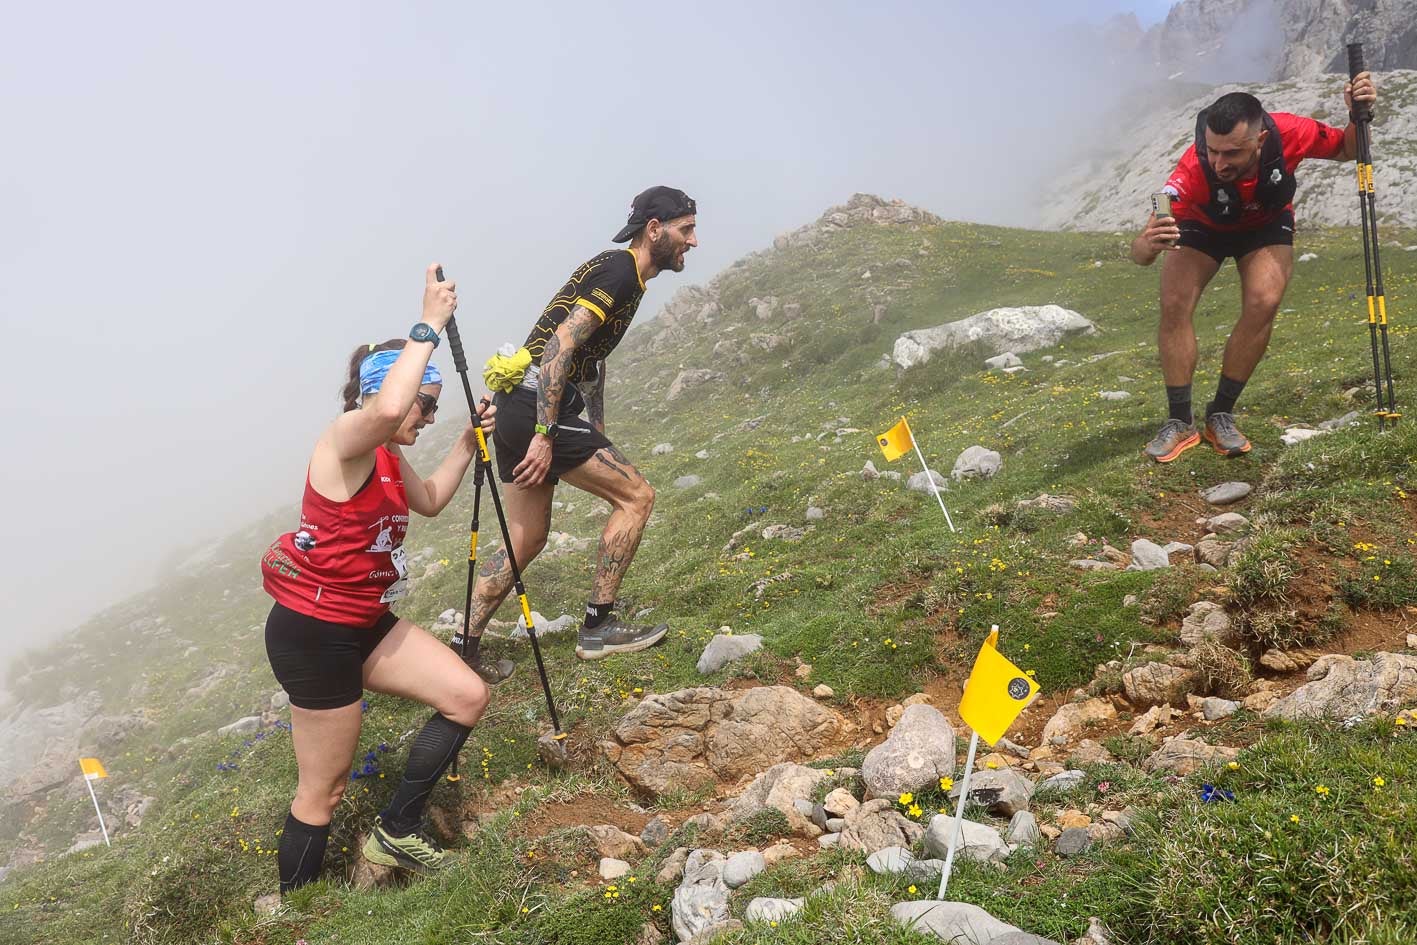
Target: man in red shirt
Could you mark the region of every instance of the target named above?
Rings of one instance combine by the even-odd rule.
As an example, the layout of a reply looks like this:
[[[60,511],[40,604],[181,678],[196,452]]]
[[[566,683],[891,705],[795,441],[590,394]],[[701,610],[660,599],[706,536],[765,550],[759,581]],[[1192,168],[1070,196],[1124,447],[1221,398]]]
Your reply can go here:
[[[1236,427],[1232,409],[1267,347],[1274,320],[1292,272],[1294,170],[1305,157],[1349,161],[1357,156],[1356,127],[1351,123],[1343,131],[1310,118],[1284,113],[1266,113],[1255,96],[1235,91],[1223,96],[1198,115],[1195,143],[1185,151],[1163,190],[1170,195],[1173,216],[1152,216],[1130,247],[1132,261],[1148,267],[1164,252],[1167,256],[1161,274],[1159,346],[1170,416],[1143,452],[1158,462],[1170,462],[1205,438],[1217,452],[1233,457],[1250,451],[1250,442]],[[1191,319],[1202,292],[1228,256],[1235,259],[1241,282],[1242,312],[1228,339],[1217,393],[1207,406],[1203,431],[1198,431],[1191,410],[1191,384],[1199,353]],[[1344,85],[1344,99],[1351,113],[1354,101],[1373,105],[1377,89],[1366,71]]]

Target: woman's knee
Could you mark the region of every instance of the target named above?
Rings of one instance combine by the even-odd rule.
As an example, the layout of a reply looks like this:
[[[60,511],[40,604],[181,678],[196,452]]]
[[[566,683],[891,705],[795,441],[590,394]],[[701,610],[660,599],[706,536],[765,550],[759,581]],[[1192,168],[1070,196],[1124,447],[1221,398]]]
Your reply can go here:
[[[475,725],[486,709],[490,698],[488,688],[475,673],[468,673],[471,678],[461,682],[440,708],[440,712],[450,721],[469,727]]]
[[[343,777],[333,782],[313,783],[302,779],[297,786],[295,805],[309,810],[313,809],[331,816],[343,798],[347,787],[347,780]]]

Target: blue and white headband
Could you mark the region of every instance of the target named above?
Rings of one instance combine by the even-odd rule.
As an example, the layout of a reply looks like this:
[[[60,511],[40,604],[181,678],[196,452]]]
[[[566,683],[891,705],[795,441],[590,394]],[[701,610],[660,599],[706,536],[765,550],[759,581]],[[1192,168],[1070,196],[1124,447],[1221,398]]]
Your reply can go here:
[[[361,396],[366,396],[380,390],[392,365],[396,362],[402,349],[377,351],[364,358],[360,365],[359,374]],[[430,362],[426,367],[420,385],[442,384],[443,378],[436,365]]]

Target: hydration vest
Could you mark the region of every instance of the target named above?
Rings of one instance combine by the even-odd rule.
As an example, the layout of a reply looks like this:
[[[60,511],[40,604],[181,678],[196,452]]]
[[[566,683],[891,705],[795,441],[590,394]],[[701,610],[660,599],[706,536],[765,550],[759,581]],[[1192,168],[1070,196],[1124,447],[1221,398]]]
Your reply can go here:
[[[1297,186],[1296,176],[1286,167],[1281,137],[1276,124],[1268,112],[1262,114],[1263,128],[1268,134],[1261,150],[1257,182],[1254,197],[1265,211],[1274,212],[1282,210],[1292,202]],[[1203,109],[1198,115],[1195,136],[1195,152],[1210,189],[1210,202],[1202,208],[1211,221],[1222,224],[1234,224],[1240,221],[1243,209],[1237,183],[1225,183],[1219,179],[1209,160],[1205,138],[1207,110]]]

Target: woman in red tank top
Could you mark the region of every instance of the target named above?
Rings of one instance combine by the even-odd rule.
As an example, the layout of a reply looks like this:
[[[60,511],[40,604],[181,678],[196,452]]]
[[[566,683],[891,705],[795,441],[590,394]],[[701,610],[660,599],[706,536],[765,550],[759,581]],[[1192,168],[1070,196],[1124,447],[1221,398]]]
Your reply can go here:
[[[332,814],[348,782],[361,725],[363,689],[419,700],[436,710],[410,748],[405,776],[375,824],[364,847],[364,857],[380,864],[426,870],[441,866],[445,852],[422,827],[425,801],[488,704],[487,685],[445,643],[389,610],[408,588],[404,542],[411,511],[430,518],[446,508],[475,456],[475,431],[470,424],[432,475],[422,479],[402,453],[435,418],[442,377],[429,360],[456,306],[455,283],[437,281],[437,264],[427,270],[421,322],[403,339],[362,347],[354,353],[343,394],[345,411],[320,435],[310,458],[299,527],[274,541],[262,558],[263,583],[275,602],[267,622],[266,644],[273,671],[291,699],[292,735],[300,776],[278,849],[281,893],[313,880],[320,871]],[[481,423],[486,431],[493,429],[492,408],[486,407]]]

